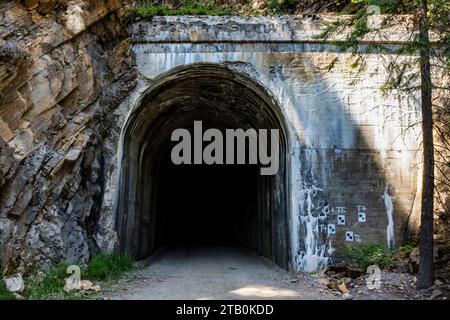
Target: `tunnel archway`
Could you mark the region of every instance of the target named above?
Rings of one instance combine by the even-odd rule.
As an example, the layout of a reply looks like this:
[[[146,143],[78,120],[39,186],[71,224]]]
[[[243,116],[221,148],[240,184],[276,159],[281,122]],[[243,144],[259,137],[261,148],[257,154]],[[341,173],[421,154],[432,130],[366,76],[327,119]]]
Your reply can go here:
[[[289,268],[290,257],[289,224],[288,142],[285,122],[278,104],[262,86],[245,75],[222,65],[208,64],[196,64],[177,68],[157,78],[143,94],[139,104],[131,111],[122,133],[122,150],[116,225],[120,250],[137,259],[143,259],[153,254],[158,248],[180,244],[235,244],[245,246],[272,260],[283,267]],[[204,128],[231,129],[280,129],[279,171],[274,175],[268,176],[260,175],[258,165],[174,165],[169,158],[174,142],[170,142],[173,129],[182,128],[192,131],[194,121],[202,121]]]

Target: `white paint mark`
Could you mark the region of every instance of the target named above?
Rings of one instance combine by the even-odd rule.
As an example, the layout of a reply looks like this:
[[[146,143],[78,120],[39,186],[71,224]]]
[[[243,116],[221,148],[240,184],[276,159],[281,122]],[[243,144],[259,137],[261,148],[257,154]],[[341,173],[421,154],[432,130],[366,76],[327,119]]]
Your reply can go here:
[[[301,200],[300,193],[293,192],[291,198],[292,208],[296,209],[291,211],[291,219],[292,223],[291,230],[292,235],[291,240],[293,264],[298,267],[298,261],[297,261],[299,250],[299,241],[300,237],[299,234],[301,219],[305,217],[299,216],[299,212],[300,204]],[[292,188],[295,190],[301,190],[301,182],[302,180],[301,173],[300,152],[298,147],[292,150],[291,164],[294,169],[290,171],[292,175],[291,180]],[[294,146],[296,142],[294,138],[291,142]]]
[[[335,224],[328,224],[328,229],[327,231],[328,235],[332,235],[335,234],[336,229]]]
[[[362,212],[359,212],[358,215],[358,222],[363,223],[367,222],[366,221],[366,213]]]
[[[346,234],[346,241],[353,241],[354,239],[354,235],[352,231],[347,231]]]
[[[334,254],[334,249],[332,247],[332,242],[330,238],[329,243],[329,244],[327,252],[328,256],[332,256],[333,252]]]
[[[388,191],[388,186],[386,185],[383,197],[386,209],[387,217],[387,244],[389,249],[392,249],[394,246],[394,227],[393,214],[394,208],[392,198],[389,194]]]
[[[364,206],[357,206],[358,214],[358,222],[363,223],[367,222],[366,221],[366,207]]]
[[[329,257],[326,255],[327,251],[326,244],[320,244],[320,221],[326,220],[326,216],[317,214],[316,209],[316,205],[313,199],[324,190],[316,186],[315,175],[316,154],[317,150],[310,149],[305,151],[306,157],[305,163],[308,167],[307,171],[309,172],[311,179],[310,183],[306,184],[304,177],[302,177],[302,188],[300,193],[299,204],[300,212],[299,221],[301,222],[300,227],[301,232],[303,232],[303,247],[296,257],[296,262],[299,270],[307,272],[312,272],[325,265],[329,262]]]
[[[345,214],[346,210],[345,212],[345,207],[336,207],[338,215],[339,214]]]

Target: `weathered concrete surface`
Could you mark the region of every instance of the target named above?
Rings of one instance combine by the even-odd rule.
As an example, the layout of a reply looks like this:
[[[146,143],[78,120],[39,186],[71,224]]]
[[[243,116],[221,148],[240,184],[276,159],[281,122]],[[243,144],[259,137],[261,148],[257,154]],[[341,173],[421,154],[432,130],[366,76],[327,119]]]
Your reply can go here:
[[[102,170],[108,165],[103,162],[100,148],[102,137],[107,127],[109,110],[117,105],[134,84],[133,61],[123,22],[126,12],[123,7],[124,1],[109,0],[87,1],[4,1],[0,4],[0,250],[0,265],[5,273],[24,270],[29,264],[44,268],[63,259],[84,264],[89,259],[89,251],[96,248],[93,236],[97,229],[96,224],[102,190]]]
[[[161,79],[176,68],[201,63],[215,64],[259,82],[277,102],[288,126],[290,175],[289,211],[292,266],[296,269],[310,271],[328,262],[338,246],[347,243],[364,243],[382,240],[390,246],[401,245],[410,218],[416,211],[419,169],[419,95],[393,92],[383,95],[380,88],[387,76],[386,66],[392,57],[384,55],[367,55],[366,71],[360,75],[352,66],[354,61],[350,54],[338,54],[331,44],[311,42],[312,36],[320,31],[316,21],[285,18],[168,17],[139,22],[133,25],[133,48],[140,74],[150,80]],[[401,33],[392,32],[383,36],[384,41],[393,42],[402,40]],[[140,106],[140,97],[131,102],[132,111]],[[108,198],[118,194],[116,189],[111,189]],[[346,219],[343,224],[339,224],[341,214]],[[335,68],[328,70],[328,66],[334,61]],[[152,91],[151,83],[147,88],[147,93]],[[121,148],[119,139],[117,146]]]
[[[259,42],[269,43],[274,42],[278,43],[283,42],[322,42],[315,37],[323,32],[326,23],[337,20],[337,16],[329,15],[323,15],[303,16],[267,16],[251,17],[239,16],[197,17],[193,16],[187,17],[154,17],[134,23],[132,27],[133,39],[135,43],[180,42],[194,43],[211,42],[215,43],[226,42],[252,43]],[[369,41],[388,43],[400,43],[408,41],[412,23],[411,16],[399,15],[390,19],[388,23],[382,32],[373,31],[366,35],[362,42]],[[327,40],[344,40],[351,29],[346,29]],[[383,16],[370,17],[374,23],[384,21]]]
[[[194,120],[203,120],[213,128],[279,128],[282,139],[279,147],[282,154],[277,174],[269,177],[257,176],[249,187],[247,198],[236,200],[229,194],[228,202],[239,202],[225,214],[227,221],[241,212],[233,230],[228,230],[228,241],[242,239],[241,234],[247,235],[246,245],[255,249],[263,255],[270,257],[279,264],[287,267],[290,253],[287,226],[287,168],[285,155],[287,149],[286,124],[280,120],[279,108],[258,83],[250,81],[247,76],[240,77],[234,70],[210,64],[180,69],[152,84],[152,90],[141,94],[141,102],[130,107],[130,115],[122,131],[123,141],[120,151],[123,156],[119,163],[122,171],[120,181],[119,201],[117,207],[117,229],[120,240],[120,248],[139,260],[155,251],[162,228],[154,225],[171,214],[167,208],[157,208],[158,196],[161,186],[160,181],[170,178],[164,175],[164,166],[170,162],[170,142],[173,129],[191,127]],[[187,200],[184,194],[189,194],[189,189],[203,189],[194,176],[180,195],[172,187],[166,191],[168,197],[187,204],[194,201],[203,202],[193,194]],[[229,188],[235,189],[246,182],[245,177],[237,178]],[[211,214],[218,214],[219,208],[213,206]],[[258,195],[252,200],[252,191],[257,188]],[[209,189],[214,189],[214,181],[209,181]],[[214,229],[212,222],[203,229]],[[196,219],[193,217],[185,223],[185,228],[189,228],[186,224]],[[254,206],[254,210],[246,210],[247,205]],[[242,172],[243,177],[253,169],[247,168],[247,172]],[[167,218],[171,221],[179,223],[179,219]],[[244,216],[253,222],[246,222]],[[191,214],[185,210],[184,216]],[[278,199],[271,202],[267,199]],[[176,212],[183,211],[180,207]],[[222,198],[227,196],[225,191]]]
[[[80,263],[86,263],[91,249],[110,250],[117,246],[116,221],[123,213],[118,208],[124,135],[130,115],[167,75],[194,64],[213,64],[228,73],[258,84],[273,101],[286,124],[289,150],[285,150],[289,183],[288,205],[284,211],[289,222],[290,255],[294,269],[310,271],[329,261],[338,245],[345,243],[346,232],[353,232],[353,242],[380,240],[396,245],[401,243],[414,207],[418,175],[419,115],[417,94],[406,96],[392,92],[383,97],[379,89],[386,76],[385,67],[391,57],[373,54],[367,57],[367,71],[360,75],[352,67],[353,61],[349,54],[338,54],[333,46],[312,39],[320,30],[320,23],[314,18],[303,17],[257,18],[223,17],[158,17],[131,25],[132,39],[128,39],[124,29],[125,19],[124,1],[26,1],[27,6],[9,0],[0,4],[0,152],[0,262],[5,272],[22,271],[27,265],[36,264],[42,268],[64,259]],[[375,39],[386,42],[404,41],[401,29],[394,29],[386,35],[374,35]],[[134,55],[140,76],[138,86],[128,95],[135,84]],[[346,225],[338,225],[338,214],[345,215]],[[358,213],[366,213],[366,222],[358,222]],[[328,233],[328,226],[335,225],[335,234]],[[334,59],[335,69],[326,70]]]

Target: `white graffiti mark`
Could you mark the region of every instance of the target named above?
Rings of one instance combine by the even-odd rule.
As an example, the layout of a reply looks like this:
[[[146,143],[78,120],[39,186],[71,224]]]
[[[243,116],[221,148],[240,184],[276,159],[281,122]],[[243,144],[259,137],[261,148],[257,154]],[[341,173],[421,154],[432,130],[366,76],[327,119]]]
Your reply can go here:
[[[346,241],[354,241],[354,235],[352,231],[347,231],[346,234]]]
[[[336,227],[335,224],[328,224],[327,233],[329,235],[334,235],[336,231]]]
[[[320,215],[322,218],[326,218],[328,216],[329,212],[330,212],[329,207],[330,206],[326,205],[322,208]]]
[[[329,262],[328,252],[332,251],[331,247],[331,243],[328,237],[328,228],[326,222],[329,211],[327,197],[323,189],[317,186],[315,175],[318,151],[314,149],[306,149],[304,152],[304,169],[302,177],[302,188],[299,199],[300,217],[299,234],[302,234],[303,242],[296,257],[296,262],[299,270],[308,272],[312,272],[325,265]]]
[[[331,238],[329,241],[328,251],[327,249],[327,254],[330,256],[333,254],[334,250],[332,247]]]
[[[359,212],[363,212],[364,214],[367,210],[365,206],[357,206],[357,211]]]
[[[345,225],[345,215],[338,215],[337,224],[342,226]]]
[[[367,222],[366,221],[366,207],[364,206],[357,206],[358,218],[358,222],[363,223]]]
[[[340,214],[345,214],[346,212],[345,207],[336,207],[337,213]]]
[[[366,221],[366,213],[362,212],[359,212],[358,215],[358,222],[363,223],[367,222]]]
[[[394,246],[394,228],[393,211],[394,213],[393,198],[389,194],[388,186],[386,185],[383,197],[385,206],[386,207],[387,221],[387,227],[386,231],[387,237],[387,242],[388,248],[392,249]]]

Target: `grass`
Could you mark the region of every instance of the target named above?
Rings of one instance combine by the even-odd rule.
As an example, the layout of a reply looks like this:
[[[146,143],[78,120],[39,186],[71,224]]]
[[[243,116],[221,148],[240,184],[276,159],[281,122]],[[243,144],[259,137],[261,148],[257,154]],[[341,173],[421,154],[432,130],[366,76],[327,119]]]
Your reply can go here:
[[[16,299],[15,295],[7,290],[5,282],[1,278],[0,285],[0,300],[14,300]]]
[[[93,256],[89,262],[87,273],[89,279],[98,280],[110,280],[119,278],[127,271],[131,270],[133,267],[133,263],[132,259],[125,255],[121,254],[98,254]]]
[[[46,300],[50,299],[55,300],[79,298],[81,297],[73,293],[67,293],[63,290],[65,283],[65,279],[68,275],[66,271],[69,264],[65,262],[63,262],[53,267],[52,267],[43,274],[39,276],[31,276],[24,280],[29,283],[26,285],[26,289],[23,295],[27,298],[33,300]]]
[[[342,254],[346,257],[352,260],[354,264],[360,268],[366,269],[369,265],[378,265],[380,268],[387,269],[395,267],[399,262],[394,258],[394,254],[392,250],[387,249],[383,243],[376,242],[361,246],[344,246],[342,250]]]
[[[25,290],[21,294],[25,299],[38,300],[61,300],[88,299],[90,295],[84,295],[77,292],[72,292],[68,293],[64,291],[65,279],[70,275],[66,273],[69,263],[62,262],[57,265],[48,269],[47,271],[40,275],[32,274],[26,275],[24,279],[25,285]],[[92,256],[87,267],[81,269],[81,280],[88,279],[95,281],[107,281],[121,278],[125,272],[131,270],[134,265],[133,260],[127,256],[122,254],[116,253],[103,254],[99,253]],[[7,290],[4,280],[0,278],[0,300],[10,300],[15,299],[15,295]]]
[[[235,13],[230,9],[226,9],[214,6],[214,1],[187,0],[181,5],[179,7],[171,8],[166,5],[164,1],[148,1],[135,5],[133,11],[135,15],[143,17],[154,16],[181,15],[231,15]]]

